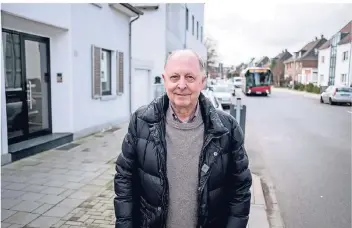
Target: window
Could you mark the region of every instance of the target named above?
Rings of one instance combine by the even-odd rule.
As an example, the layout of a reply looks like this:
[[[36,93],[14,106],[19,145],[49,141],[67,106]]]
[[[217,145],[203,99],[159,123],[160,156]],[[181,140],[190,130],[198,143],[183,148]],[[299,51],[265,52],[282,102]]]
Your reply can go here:
[[[325,61],[325,57],[323,56],[321,56],[321,62],[324,63]]]
[[[192,14],[192,35],[194,35],[194,16]]]
[[[313,82],[317,82],[318,80],[318,73],[317,72],[313,72],[312,79]]]
[[[103,49],[101,51],[101,65],[100,63],[101,71],[101,83],[102,95],[110,95],[112,94],[111,85],[111,51]]]
[[[187,7],[186,9],[186,31],[190,30],[189,29],[189,11]]]
[[[320,84],[323,83],[324,79],[324,75],[322,73],[320,76]]]
[[[201,26],[201,32],[200,41],[203,42],[203,26]]]
[[[341,83],[344,84],[347,82],[347,74],[342,74],[341,77]]]
[[[108,96],[120,95],[124,93],[124,53],[117,50],[114,51],[105,49],[92,45],[92,63],[91,67],[92,71],[92,99],[99,99],[104,97],[110,99]],[[112,72],[112,68],[116,68],[116,71]]]
[[[343,54],[342,59],[344,61],[348,59],[348,51],[346,51],[341,54]]]
[[[197,24],[195,25],[197,25],[196,29],[197,35],[196,33],[197,37],[197,41],[199,38],[199,23],[197,20]]]

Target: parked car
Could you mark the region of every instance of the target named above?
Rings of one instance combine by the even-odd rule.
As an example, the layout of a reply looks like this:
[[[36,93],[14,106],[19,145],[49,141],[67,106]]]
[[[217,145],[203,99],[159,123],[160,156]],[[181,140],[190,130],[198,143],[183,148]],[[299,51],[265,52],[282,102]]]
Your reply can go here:
[[[233,79],[233,83],[236,89],[237,88],[241,88],[242,84],[242,79],[239,77],[234,77]]]
[[[212,89],[214,95],[219,101],[223,107],[228,107],[229,109],[232,102],[233,92],[231,88],[230,89],[228,85],[215,85],[217,86],[213,86]]]
[[[337,104],[340,103],[346,103],[350,105],[352,104],[352,89],[351,87],[343,86],[329,86],[325,91],[321,93],[320,100],[321,103],[328,103],[331,105]]]
[[[223,110],[223,109],[221,104],[215,96],[214,96],[212,91],[208,89],[209,90],[203,90],[202,93],[211,101],[213,105],[216,109],[224,111]]]

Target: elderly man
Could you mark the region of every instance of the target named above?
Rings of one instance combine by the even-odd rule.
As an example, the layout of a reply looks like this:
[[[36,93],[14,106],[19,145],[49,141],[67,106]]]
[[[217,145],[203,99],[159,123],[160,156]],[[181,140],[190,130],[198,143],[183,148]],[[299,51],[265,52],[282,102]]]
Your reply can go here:
[[[201,93],[206,81],[204,65],[200,57],[194,52],[190,50],[179,50],[170,55],[165,66],[163,77],[166,91],[166,95],[156,99],[148,105],[140,108],[134,113],[130,121],[129,128],[122,145],[122,151],[116,162],[116,174],[114,179],[115,195],[114,203],[116,220],[115,228],[197,228],[243,228],[247,226],[250,207],[250,188],[252,180],[248,165],[248,159],[243,143],[243,133],[235,119],[226,113],[216,110],[208,99]]]

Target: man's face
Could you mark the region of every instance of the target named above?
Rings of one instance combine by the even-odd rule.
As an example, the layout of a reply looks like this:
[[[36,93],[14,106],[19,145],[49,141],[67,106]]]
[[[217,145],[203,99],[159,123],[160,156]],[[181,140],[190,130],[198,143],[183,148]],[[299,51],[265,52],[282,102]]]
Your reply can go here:
[[[171,102],[175,107],[184,108],[192,108],[197,102],[200,93],[204,86],[205,81],[205,77],[200,68],[199,62],[197,57],[192,53],[184,52],[180,52],[182,53],[177,53],[168,60],[163,76],[164,80],[164,85],[168,96]]]

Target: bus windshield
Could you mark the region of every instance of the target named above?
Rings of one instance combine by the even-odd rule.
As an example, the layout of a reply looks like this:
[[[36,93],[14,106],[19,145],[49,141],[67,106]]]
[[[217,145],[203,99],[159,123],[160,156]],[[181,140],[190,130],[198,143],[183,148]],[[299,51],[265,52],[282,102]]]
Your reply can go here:
[[[271,84],[272,75],[270,71],[262,72],[250,72],[248,71],[246,75],[247,83],[249,87],[260,86],[267,86]]]

